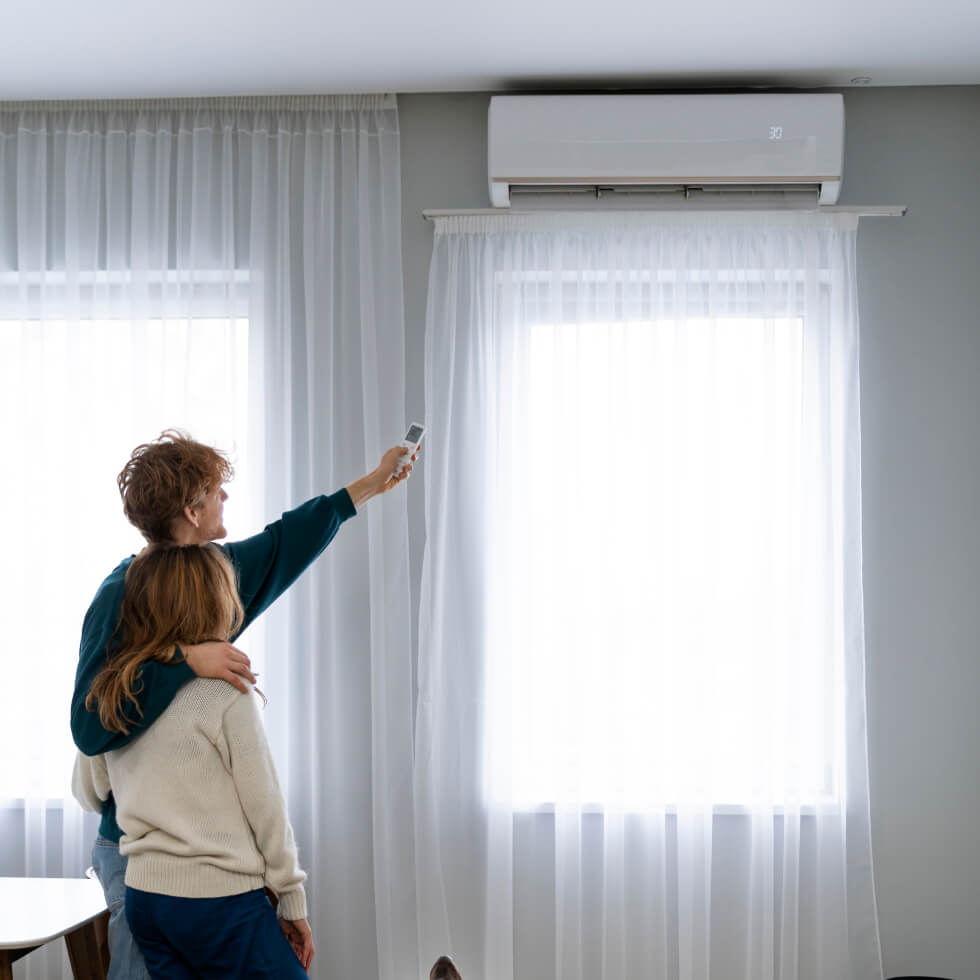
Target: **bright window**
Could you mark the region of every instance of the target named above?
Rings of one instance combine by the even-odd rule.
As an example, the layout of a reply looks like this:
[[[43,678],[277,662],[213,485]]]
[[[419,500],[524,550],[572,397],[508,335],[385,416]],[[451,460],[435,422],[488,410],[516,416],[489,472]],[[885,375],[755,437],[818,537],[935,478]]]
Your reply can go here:
[[[836,797],[836,718],[841,706],[838,666],[809,632],[799,597],[810,585],[801,555],[802,319],[689,318],[682,320],[538,324],[531,329],[525,374],[515,382],[527,435],[523,444],[502,447],[516,492],[505,521],[507,536],[490,569],[509,634],[491,636],[490,651],[506,646],[506,657],[490,656],[487,728],[492,796],[521,807],[571,803],[640,809],[694,801],[719,805],[784,804],[787,794],[807,805]]]
[[[0,799],[68,797],[74,748],[69,729],[69,714],[82,620],[100,582],[122,558],[140,550],[144,541],[123,517],[115,479],[133,448],[172,426],[186,429],[196,438],[228,451],[239,471],[246,463],[248,321],[242,318],[209,318],[132,322],[120,319],[67,322],[54,320],[0,321],[0,435],[4,459],[4,479],[0,483],[0,509],[5,519],[5,557],[0,570],[0,587],[4,608],[4,683],[0,689],[0,742],[6,747],[0,777]],[[247,481],[233,483],[225,513],[229,529],[242,525],[235,515],[248,514]]]

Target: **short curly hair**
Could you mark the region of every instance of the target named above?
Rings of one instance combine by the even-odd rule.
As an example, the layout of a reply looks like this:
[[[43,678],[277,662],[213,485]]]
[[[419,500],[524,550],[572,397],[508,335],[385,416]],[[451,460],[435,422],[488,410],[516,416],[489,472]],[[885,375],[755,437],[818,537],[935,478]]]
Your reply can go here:
[[[176,429],[167,429],[154,441],[136,447],[117,479],[125,515],[150,544],[172,541],[174,522],[188,506],[199,507],[208,493],[232,479],[235,470],[224,452],[191,439],[188,434]]]

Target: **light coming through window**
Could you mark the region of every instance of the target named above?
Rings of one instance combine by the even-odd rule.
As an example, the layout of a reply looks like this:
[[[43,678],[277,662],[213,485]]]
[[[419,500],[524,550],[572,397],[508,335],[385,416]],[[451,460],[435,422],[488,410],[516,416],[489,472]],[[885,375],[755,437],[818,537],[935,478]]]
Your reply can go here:
[[[836,727],[840,709],[839,670],[811,627],[802,595],[826,585],[812,580],[802,556],[808,517],[801,510],[803,331],[800,319],[715,318],[616,323],[538,324],[530,333],[526,367],[512,392],[520,427],[501,449],[500,541],[491,566],[494,601],[490,641],[486,734],[489,798],[528,808],[563,803],[641,810],[690,802],[740,806],[827,802],[837,796]]]

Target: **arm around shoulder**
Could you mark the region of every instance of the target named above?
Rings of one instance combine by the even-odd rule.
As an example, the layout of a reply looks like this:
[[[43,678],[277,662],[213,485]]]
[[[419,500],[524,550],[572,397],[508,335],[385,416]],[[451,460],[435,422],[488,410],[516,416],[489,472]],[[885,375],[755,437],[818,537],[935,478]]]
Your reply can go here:
[[[138,709],[129,703],[123,711],[129,723],[129,734],[106,730],[97,711],[89,710],[86,701],[94,680],[106,665],[114,642],[125,585],[125,573],[129,562],[120,564],[102,584],[84,619],[70,715],[72,736],[77,748],[87,756],[94,756],[124,746],[158,718],[169,705],[179,688],[195,675],[191,667],[182,661],[166,664],[151,660],[143,664],[140,675],[140,684],[136,693]]]

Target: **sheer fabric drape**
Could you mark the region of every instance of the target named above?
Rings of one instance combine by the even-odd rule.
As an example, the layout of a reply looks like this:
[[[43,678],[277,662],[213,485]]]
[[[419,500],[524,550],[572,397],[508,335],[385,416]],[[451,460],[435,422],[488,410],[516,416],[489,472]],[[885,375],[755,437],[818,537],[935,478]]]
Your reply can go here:
[[[435,224],[425,355],[427,424],[426,544],[420,617],[416,766],[417,878],[422,962],[448,947],[474,980],[650,977],[683,980],[805,980],[882,977],[871,866],[866,749],[861,564],[860,447],[854,217],[785,215],[671,215],[446,217]]]
[[[8,659],[15,658],[16,684],[5,685],[4,711],[20,738],[16,771],[4,761],[3,874],[80,875],[88,864],[95,825],[77,809],[68,792],[71,743],[66,721],[82,615],[103,575],[142,544],[121,514],[113,480],[131,448],[173,424],[229,450],[237,467],[225,516],[231,537],[243,537],[315,493],[331,492],[371,468],[404,426],[404,350],[401,289],[398,114],[393,96],[328,97],[6,105],[0,108],[0,312],[3,364],[4,512],[16,515],[3,593]],[[394,976],[396,962],[416,959],[414,930],[404,928],[412,890],[410,658],[405,494],[395,494],[347,524],[329,553],[240,643],[261,665],[261,686],[269,697],[266,719],[310,885],[311,921],[318,944],[317,977]],[[17,966],[24,977],[70,976],[60,951],[35,953]]]

